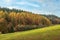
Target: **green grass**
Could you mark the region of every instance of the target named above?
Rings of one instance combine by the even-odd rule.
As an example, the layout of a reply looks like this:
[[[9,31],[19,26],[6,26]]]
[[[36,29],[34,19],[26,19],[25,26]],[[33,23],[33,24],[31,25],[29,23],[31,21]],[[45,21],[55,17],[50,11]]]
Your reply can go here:
[[[39,29],[32,30],[28,31],[20,32],[11,33],[5,34],[0,34],[0,40],[60,40],[60,25],[54,25],[56,26],[52,26]]]

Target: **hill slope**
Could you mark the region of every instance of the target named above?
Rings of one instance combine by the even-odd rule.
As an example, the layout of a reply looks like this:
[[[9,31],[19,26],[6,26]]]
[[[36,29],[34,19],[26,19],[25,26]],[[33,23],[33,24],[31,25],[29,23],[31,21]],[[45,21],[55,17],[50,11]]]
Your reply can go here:
[[[39,29],[31,30],[32,31],[19,32],[7,34],[0,34],[0,40],[60,40],[60,25],[54,25],[56,26],[52,26]]]

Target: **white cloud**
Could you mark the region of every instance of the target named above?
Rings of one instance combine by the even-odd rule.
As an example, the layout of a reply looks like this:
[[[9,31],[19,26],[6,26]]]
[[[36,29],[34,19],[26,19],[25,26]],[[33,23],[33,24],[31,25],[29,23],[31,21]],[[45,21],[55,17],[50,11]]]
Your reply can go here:
[[[12,0],[5,0],[6,2],[7,3],[8,3]]]
[[[14,9],[19,9],[19,7],[17,6],[7,6],[7,8],[11,9],[16,8]]]
[[[26,5],[36,7],[41,7],[37,4],[35,4],[28,2],[20,1],[22,2],[16,2],[16,4],[22,5]]]
[[[39,2],[43,2],[47,0],[30,0],[32,1]]]
[[[16,4],[25,5],[27,3],[25,2],[16,2]]]
[[[6,3],[9,3],[13,0],[2,0]]]
[[[35,4],[30,3],[26,4],[34,7],[40,7],[40,6],[36,4]]]

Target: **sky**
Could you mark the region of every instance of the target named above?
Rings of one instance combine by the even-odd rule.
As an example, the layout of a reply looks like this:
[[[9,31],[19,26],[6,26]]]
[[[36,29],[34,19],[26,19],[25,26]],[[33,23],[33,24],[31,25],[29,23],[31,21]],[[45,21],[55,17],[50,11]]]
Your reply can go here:
[[[60,17],[60,0],[0,0],[0,6],[2,7],[6,7],[11,9],[14,8],[23,10],[28,11],[39,14],[52,14]]]

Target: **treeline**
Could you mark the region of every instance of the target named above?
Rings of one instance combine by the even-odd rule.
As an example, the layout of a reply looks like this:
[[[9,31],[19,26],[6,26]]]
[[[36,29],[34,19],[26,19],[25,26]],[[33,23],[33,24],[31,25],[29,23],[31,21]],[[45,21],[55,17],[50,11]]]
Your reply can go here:
[[[60,24],[60,17],[53,15],[42,15],[48,18],[52,23],[52,24],[56,25],[54,24]]]
[[[31,30],[32,29],[39,28],[47,26],[52,25],[52,21],[48,18],[45,16],[40,15],[32,13],[33,12],[28,12],[20,10],[14,9],[2,8],[0,8],[0,32],[3,33],[8,33],[20,31]]]

